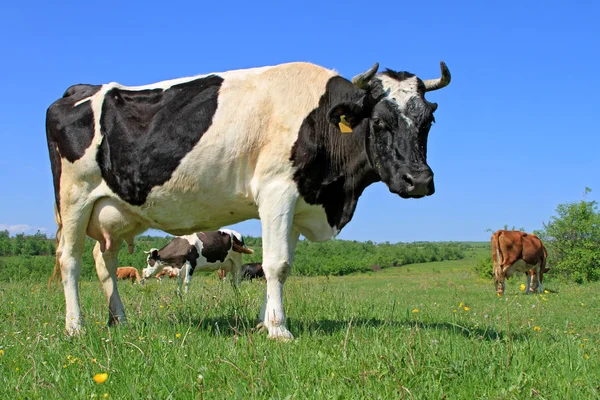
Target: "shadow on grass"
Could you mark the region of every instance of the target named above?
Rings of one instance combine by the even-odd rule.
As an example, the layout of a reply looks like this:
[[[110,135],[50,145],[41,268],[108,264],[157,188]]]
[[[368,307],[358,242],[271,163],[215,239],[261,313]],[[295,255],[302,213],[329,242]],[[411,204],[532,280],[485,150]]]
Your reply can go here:
[[[504,341],[509,339],[509,335],[492,327],[481,327],[473,325],[462,325],[449,322],[425,322],[410,320],[391,321],[379,319],[367,319],[361,318],[352,320],[352,329],[372,328],[381,330],[382,334],[389,329],[398,330],[407,330],[418,329],[428,331],[443,331],[473,339],[489,341]],[[230,336],[237,335],[246,335],[254,331],[257,321],[245,316],[226,315],[217,317],[195,318],[189,320],[195,329],[206,331],[214,335]],[[325,320],[310,320],[289,318],[288,327],[295,336],[320,335],[334,335],[348,330],[349,321]],[[530,336],[528,332],[515,332],[510,334],[510,340],[519,341],[527,340]]]
[[[476,339],[490,341],[503,341],[508,339],[508,334],[504,332],[499,331],[492,327],[482,327],[471,325],[462,325],[449,322],[427,322],[408,320],[394,321],[390,321],[378,319],[354,319],[352,322],[353,329],[357,328],[394,329],[420,329],[428,331],[438,331],[443,330],[454,334]],[[296,332],[302,332],[312,334],[334,334],[340,331],[346,331],[349,325],[349,321],[324,320],[316,321],[305,321],[293,321],[290,325],[292,330]],[[510,334],[510,338],[515,341],[525,340],[530,337],[528,333],[517,332]]]

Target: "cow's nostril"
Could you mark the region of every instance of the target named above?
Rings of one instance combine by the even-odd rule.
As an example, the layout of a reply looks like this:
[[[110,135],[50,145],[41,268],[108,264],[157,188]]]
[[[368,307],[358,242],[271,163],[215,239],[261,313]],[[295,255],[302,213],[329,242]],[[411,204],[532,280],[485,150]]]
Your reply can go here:
[[[414,185],[414,179],[411,174],[406,173],[402,175],[402,178],[407,185],[411,187],[415,186]]]

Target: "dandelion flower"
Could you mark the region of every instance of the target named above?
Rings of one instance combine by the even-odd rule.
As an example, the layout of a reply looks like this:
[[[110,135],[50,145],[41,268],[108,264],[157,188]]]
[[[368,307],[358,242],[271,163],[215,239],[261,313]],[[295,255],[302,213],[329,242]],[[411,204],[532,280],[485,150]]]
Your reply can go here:
[[[584,354],[584,358],[587,359],[589,359],[589,355],[588,354]]]
[[[180,332],[179,334],[178,332],[175,336],[177,337],[175,338],[180,338],[181,336]]]
[[[459,306],[457,307],[462,308],[463,304],[463,302],[460,302]]]
[[[464,311],[470,311],[470,308],[465,306],[464,309]]]
[[[548,290],[544,290],[544,293],[547,294],[550,292]]]
[[[526,287],[526,286],[525,284],[521,284],[520,286],[520,290],[523,291],[525,291]]]
[[[581,303],[582,308],[584,305],[584,303]]]
[[[537,326],[534,326],[534,331],[541,331],[541,327]]]
[[[0,349],[0,356],[3,356],[4,352],[4,350],[2,349]]]
[[[109,394],[108,393],[104,393],[103,398],[105,399],[109,398]]]
[[[417,313],[420,311],[417,309],[412,310],[413,313]]]
[[[106,373],[100,373],[95,375],[94,375],[93,379],[96,383],[100,384],[105,382],[108,378],[108,374]]]

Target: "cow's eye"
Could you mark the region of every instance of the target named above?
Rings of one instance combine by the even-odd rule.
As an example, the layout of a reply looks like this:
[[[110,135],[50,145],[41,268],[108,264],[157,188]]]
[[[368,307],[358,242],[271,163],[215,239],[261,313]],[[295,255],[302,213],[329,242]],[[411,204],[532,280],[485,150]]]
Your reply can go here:
[[[372,120],[373,123],[375,127],[376,127],[379,129],[385,129],[387,125],[386,124],[381,118],[377,117],[373,117]]]

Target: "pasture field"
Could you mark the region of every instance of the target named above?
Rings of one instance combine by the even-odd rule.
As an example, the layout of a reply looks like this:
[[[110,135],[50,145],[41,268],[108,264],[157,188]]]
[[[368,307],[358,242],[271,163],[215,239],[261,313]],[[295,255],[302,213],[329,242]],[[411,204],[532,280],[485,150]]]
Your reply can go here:
[[[599,316],[600,284],[578,285],[564,284],[548,275],[545,282],[549,294],[525,296],[519,287],[525,278],[509,280],[505,298],[496,297],[492,282],[478,278],[472,270],[475,258],[462,260],[413,265],[342,277],[291,277],[286,285],[285,304],[294,341],[285,344],[268,340],[265,335],[252,332],[264,295],[264,282],[244,282],[237,293],[213,276],[195,276],[184,302],[174,295],[175,281],[148,282],[145,288],[125,282],[118,283],[130,321],[129,327],[107,328],[107,305],[98,281],[81,282],[81,294],[87,334],[70,339],[63,336],[64,302],[61,286],[48,291],[44,282],[2,284],[0,291],[0,399],[66,398],[161,399],[356,399],[591,399],[600,397]],[[96,383],[92,377],[103,372],[109,375],[104,383]]]

